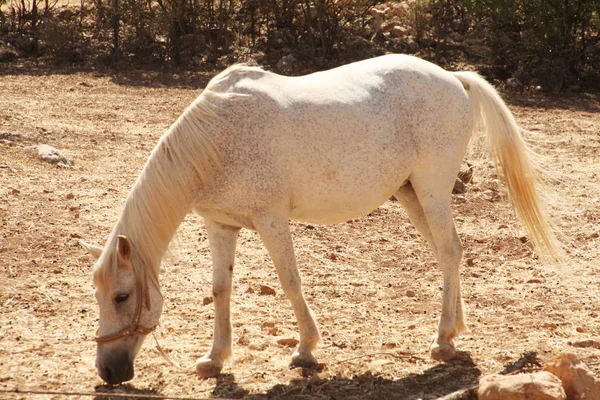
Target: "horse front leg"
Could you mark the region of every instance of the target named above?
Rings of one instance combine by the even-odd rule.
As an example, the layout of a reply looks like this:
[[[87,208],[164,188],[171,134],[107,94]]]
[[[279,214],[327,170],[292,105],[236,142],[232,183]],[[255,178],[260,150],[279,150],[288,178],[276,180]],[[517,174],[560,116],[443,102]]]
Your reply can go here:
[[[235,227],[225,226],[210,220],[206,220],[206,227],[213,265],[213,290],[214,312],[214,333],[212,347],[206,355],[198,359],[196,365],[196,370],[200,377],[213,377],[218,375],[221,371],[225,360],[232,355],[232,329],[230,319],[230,300],[232,281],[232,277],[235,255],[236,240],[240,229]]]
[[[263,241],[272,259],[284,292],[291,304],[298,323],[300,338],[299,345],[292,357],[290,367],[298,367],[309,368],[317,365],[317,361],[312,353],[321,339],[311,311],[304,298],[301,287],[301,278],[297,268],[291,235],[287,218],[269,215],[255,219],[255,227]]]

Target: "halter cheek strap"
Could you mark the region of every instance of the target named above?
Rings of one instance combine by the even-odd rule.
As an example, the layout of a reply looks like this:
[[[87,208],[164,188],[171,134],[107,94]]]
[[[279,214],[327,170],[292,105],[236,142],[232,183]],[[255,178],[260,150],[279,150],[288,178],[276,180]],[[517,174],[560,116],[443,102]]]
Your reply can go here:
[[[136,304],[136,309],[132,323],[127,327],[116,333],[109,335],[101,336],[97,336],[93,339],[98,343],[106,343],[135,334],[147,335],[153,332],[157,325],[155,325],[149,328],[139,324],[141,317],[144,300],[148,309],[150,309],[149,293],[143,289],[147,286],[147,276],[144,276],[144,282],[136,278],[137,283]]]

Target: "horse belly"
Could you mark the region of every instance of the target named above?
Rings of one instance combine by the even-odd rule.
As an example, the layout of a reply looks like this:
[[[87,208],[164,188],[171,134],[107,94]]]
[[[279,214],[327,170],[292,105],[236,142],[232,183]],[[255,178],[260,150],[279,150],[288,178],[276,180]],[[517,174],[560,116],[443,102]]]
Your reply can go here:
[[[405,154],[403,158],[396,152],[393,157],[376,157],[374,161],[366,164],[355,161],[349,169],[347,165],[341,167],[330,164],[322,168],[312,175],[311,179],[296,181],[294,186],[290,219],[312,223],[327,224],[343,222],[366,215],[389,199],[406,181],[410,173],[410,165],[415,157]]]
[[[389,196],[387,197],[372,198],[359,204],[355,202],[345,202],[338,199],[332,199],[328,201],[324,201],[314,202],[310,204],[295,206],[292,211],[289,217],[294,220],[299,221],[317,224],[333,224],[348,221],[366,215],[386,201]]]

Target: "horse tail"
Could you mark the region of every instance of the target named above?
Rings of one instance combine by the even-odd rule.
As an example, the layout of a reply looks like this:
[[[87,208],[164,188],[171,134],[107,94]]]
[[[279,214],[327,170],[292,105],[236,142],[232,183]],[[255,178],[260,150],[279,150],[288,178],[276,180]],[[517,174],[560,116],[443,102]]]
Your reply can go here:
[[[513,115],[494,87],[478,74],[473,72],[454,72],[454,76],[462,83],[472,103],[475,120],[475,129],[482,129],[486,134],[491,154],[507,186],[514,209],[524,224],[533,245],[541,256],[552,261],[557,261],[561,259],[563,254],[562,249],[554,233],[536,187],[540,185],[539,174],[532,161],[536,155],[527,145],[522,137],[520,128],[517,124]]]

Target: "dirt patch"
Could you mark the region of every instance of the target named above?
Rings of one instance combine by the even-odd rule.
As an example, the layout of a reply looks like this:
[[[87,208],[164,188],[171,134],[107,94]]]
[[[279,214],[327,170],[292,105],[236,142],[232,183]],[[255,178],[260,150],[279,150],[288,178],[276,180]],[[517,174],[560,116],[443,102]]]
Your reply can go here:
[[[136,361],[136,377],[130,384],[117,388],[120,392],[172,396],[210,397],[387,399],[432,399],[477,381],[479,375],[498,371],[527,351],[537,351],[542,361],[569,349],[598,372],[600,349],[571,346],[585,340],[597,340],[600,333],[599,285],[600,233],[600,105],[598,96],[574,95],[559,98],[524,94],[507,96],[520,124],[529,129],[561,178],[550,190],[566,201],[556,211],[556,223],[570,235],[565,246],[573,259],[558,269],[544,267],[520,239],[524,233],[485,162],[475,165],[474,184],[466,194],[453,199],[458,229],[465,248],[462,284],[471,331],[457,341],[463,353],[455,362],[438,364],[428,358],[428,346],[436,331],[440,312],[441,276],[431,253],[397,202],[388,202],[364,218],[333,226],[291,224],[306,297],[316,314],[324,341],[316,355],[326,366],[322,372],[305,376],[287,368],[291,349],[283,344],[298,338],[296,324],[264,247],[256,234],[245,230],[239,237],[232,303],[235,363],[228,365],[219,379],[201,380],[166,364],[149,338]],[[79,237],[102,244],[119,215],[124,200],[158,138],[195,97],[206,82],[206,76],[167,77],[156,73],[113,74],[96,72],[52,73],[31,72],[0,76],[0,380],[0,389],[88,392],[114,390],[103,385],[94,368],[95,346],[92,341],[98,316],[89,272],[93,261],[77,243]],[[202,220],[190,214],[181,226],[173,256],[166,260],[162,286],[166,301],[159,336],[165,352],[190,369],[211,343],[213,318],[212,305],[202,300],[211,296],[211,263]],[[63,169],[44,163],[21,146],[49,144],[75,160],[73,168]],[[260,295],[261,285],[275,289],[275,295]]]

